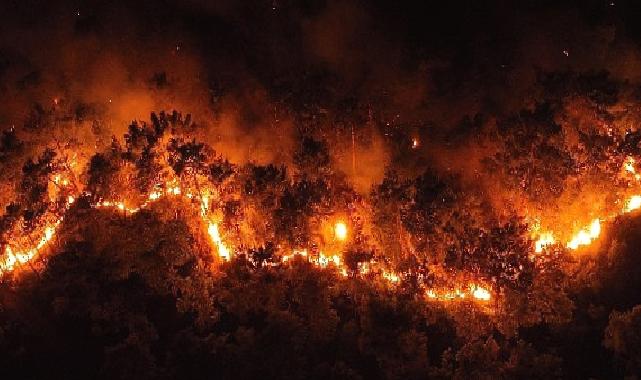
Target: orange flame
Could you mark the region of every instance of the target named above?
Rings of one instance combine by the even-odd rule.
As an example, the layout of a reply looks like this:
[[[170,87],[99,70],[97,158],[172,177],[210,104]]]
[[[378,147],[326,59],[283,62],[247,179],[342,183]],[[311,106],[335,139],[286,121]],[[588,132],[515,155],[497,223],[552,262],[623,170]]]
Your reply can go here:
[[[535,241],[535,252],[539,253],[543,251],[544,247],[554,244],[556,241],[552,233],[550,232],[546,232],[542,234],[541,234],[538,240]]]
[[[335,223],[334,230],[334,234],[337,240],[341,241],[345,241],[347,239],[348,231],[347,226],[344,222],[340,221]]]
[[[590,245],[600,234],[601,230],[600,219],[597,218],[590,224],[589,228],[585,228],[581,230],[567,243],[567,247],[571,249],[576,250],[579,246],[586,245]]]
[[[208,233],[212,241],[216,246],[218,251],[218,255],[225,261],[229,261],[231,259],[231,255],[230,251],[224,243],[220,235],[218,225],[217,223],[210,222],[208,228]]]

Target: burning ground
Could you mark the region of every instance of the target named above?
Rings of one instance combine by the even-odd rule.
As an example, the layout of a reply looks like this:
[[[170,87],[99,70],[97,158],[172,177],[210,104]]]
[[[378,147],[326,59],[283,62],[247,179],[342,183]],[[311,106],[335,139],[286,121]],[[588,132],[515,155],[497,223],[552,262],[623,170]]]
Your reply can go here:
[[[19,377],[110,378],[608,378],[639,373],[640,268],[638,255],[641,199],[641,117],[638,48],[623,5],[504,7],[467,5],[467,26],[454,29],[461,9],[428,9],[353,2],[218,4],[95,4],[59,6],[29,3],[5,5],[11,15],[1,34],[0,87],[4,106],[0,113],[0,358],[2,369]],[[32,14],[33,6],[54,15],[46,21]],[[488,28],[482,35],[472,33],[478,25]],[[535,27],[541,17],[549,23]]]

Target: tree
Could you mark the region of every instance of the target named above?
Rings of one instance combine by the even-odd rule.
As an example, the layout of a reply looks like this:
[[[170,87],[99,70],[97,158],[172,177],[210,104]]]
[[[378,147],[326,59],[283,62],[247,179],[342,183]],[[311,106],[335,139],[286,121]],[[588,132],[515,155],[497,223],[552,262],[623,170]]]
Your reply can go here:
[[[613,351],[616,357],[625,367],[627,375],[638,375],[641,371],[641,305],[638,305],[626,312],[613,311],[610,315],[609,322],[605,330],[603,343],[605,347]]]

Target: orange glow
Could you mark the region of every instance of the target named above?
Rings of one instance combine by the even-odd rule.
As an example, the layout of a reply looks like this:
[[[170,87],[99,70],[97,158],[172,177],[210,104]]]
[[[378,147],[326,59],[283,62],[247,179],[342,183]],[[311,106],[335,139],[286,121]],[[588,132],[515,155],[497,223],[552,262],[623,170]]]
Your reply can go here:
[[[304,257],[306,258],[308,255],[306,248],[301,250],[293,250],[291,254],[282,256],[281,259],[282,262],[286,262],[292,259],[297,256]]]

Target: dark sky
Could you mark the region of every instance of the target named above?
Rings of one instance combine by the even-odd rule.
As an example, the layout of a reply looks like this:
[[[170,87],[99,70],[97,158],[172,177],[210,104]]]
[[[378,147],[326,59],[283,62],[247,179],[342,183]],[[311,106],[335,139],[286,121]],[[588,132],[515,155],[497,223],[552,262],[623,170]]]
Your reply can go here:
[[[207,81],[234,82],[252,79],[272,89],[284,78],[312,72],[322,72],[336,77],[346,91],[370,90],[372,82],[392,85],[417,72],[421,66],[427,67],[429,79],[439,83],[438,72],[456,78],[455,83],[435,84],[437,93],[470,82],[480,85],[531,67],[549,68],[567,67],[607,68],[624,76],[637,77],[638,68],[607,67],[616,49],[637,50],[641,33],[639,7],[635,2],[585,1],[564,2],[552,1],[415,1],[305,1],[268,1],[116,1],[112,2],[88,1],[4,1],[1,10],[4,17],[1,28],[4,74],[14,64],[40,71],[67,68],[63,49],[71,45],[76,53],[81,56],[84,48],[90,55],[86,60],[105,58],[91,49],[100,50],[103,54],[118,55],[124,66],[156,64],[177,47],[181,49],[174,53],[190,56],[199,61],[199,71]]]

